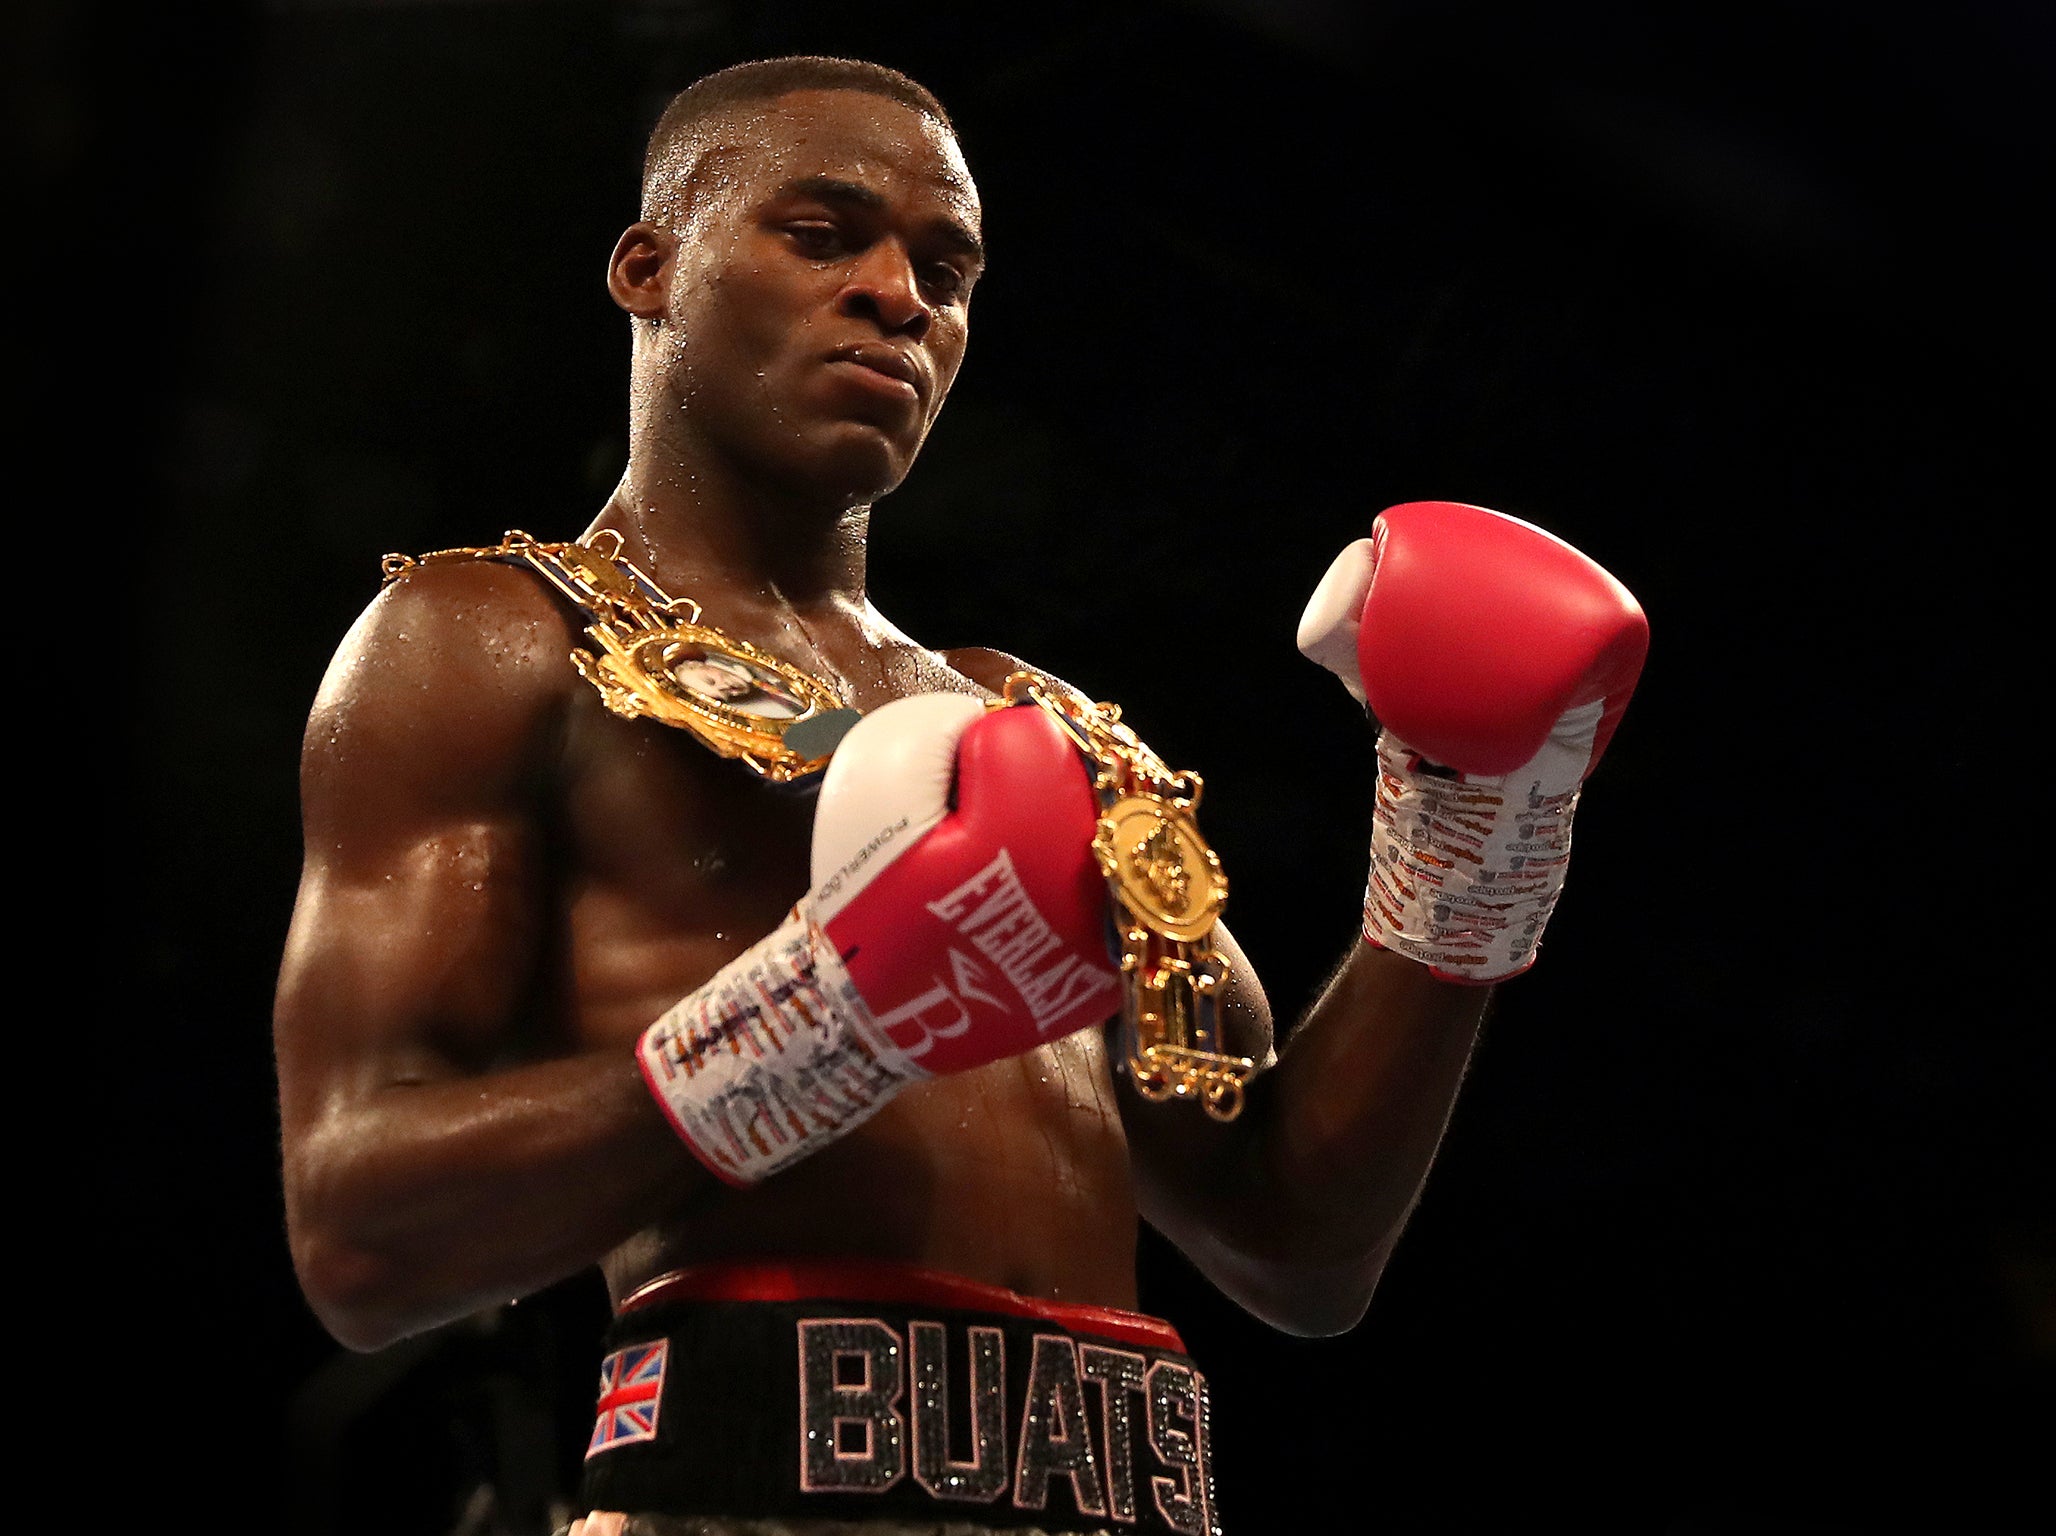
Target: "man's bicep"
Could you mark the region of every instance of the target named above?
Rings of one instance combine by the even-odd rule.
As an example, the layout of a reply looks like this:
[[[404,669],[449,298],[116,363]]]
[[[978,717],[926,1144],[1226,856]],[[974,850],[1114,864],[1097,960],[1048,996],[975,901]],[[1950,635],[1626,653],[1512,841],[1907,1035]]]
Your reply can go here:
[[[310,861],[296,905],[280,981],[278,1006],[281,1064],[335,1065],[400,1080],[476,1067],[506,1056],[536,1023],[530,1001],[537,973],[543,894],[536,876],[533,837],[517,827],[478,820],[435,829],[390,852],[374,873],[363,858]]]
[[[1230,993],[1224,1006],[1222,1050],[1254,1059],[1261,1066],[1241,1115],[1226,1124],[1210,1118],[1199,1104],[1190,1101],[1148,1102],[1126,1081],[1119,1092],[1139,1213],[1222,1293],[1255,1316],[1289,1332],[1302,1332],[1277,1290],[1275,1241],[1287,1230],[1279,1220],[1281,1193],[1269,1165],[1273,1144],[1266,1122],[1279,1111],[1262,1077],[1276,1062],[1273,1018],[1267,996],[1232,937],[1217,928],[1216,941],[1231,958]]]
[[[437,605],[404,598],[369,613],[340,652],[309,723],[302,772],[306,860],[279,987],[277,1018],[282,1086],[287,1095],[372,1090],[382,1083],[479,1066],[512,1050],[529,1019],[547,892],[536,784],[551,694],[482,654],[475,636],[445,633]]]
[[[1218,954],[1229,964],[1228,990],[1222,1011],[1223,1050],[1229,1055],[1250,1056],[1263,1068],[1275,1063],[1274,1022],[1269,998],[1248,959],[1224,923],[1217,923],[1213,935]]]
[[[1235,1178],[1239,1158],[1247,1156],[1245,1125],[1214,1121],[1196,1101],[1148,1102],[1128,1083],[1123,1083],[1121,1096],[1141,1212],[1150,1223],[1182,1246],[1210,1222]],[[1268,998],[1242,950],[1222,924],[1213,933],[1217,951],[1229,966],[1228,992],[1221,1008],[1221,1053],[1249,1057],[1265,1068],[1275,1061],[1272,1016]]]

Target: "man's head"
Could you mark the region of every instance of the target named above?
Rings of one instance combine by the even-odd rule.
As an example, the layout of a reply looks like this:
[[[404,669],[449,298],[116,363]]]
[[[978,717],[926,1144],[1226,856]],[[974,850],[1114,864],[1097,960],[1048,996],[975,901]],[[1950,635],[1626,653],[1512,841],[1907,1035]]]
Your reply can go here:
[[[643,164],[641,218],[675,228],[687,201],[701,154],[709,147],[704,129],[728,112],[746,111],[794,91],[856,91],[894,101],[931,119],[952,138],[956,130],[941,103],[922,85],[896,70],[866,61],[825,56],[802,55],[745,62],[706,75],[671,98],[648,137]]]
[[[622,236],[609,271],[612,294],[636,320],[637,429],[689,465],[711,454],[730,472],[769,477],[787,491],[856,505],[893,488],[909,469],[955,377],[967,337],[969,296],[982,265],[978,195],[947,117],[928,91],[893,71],[854,61],[800,57],[743,65],[706,78],[672,100],[653,133],[646,156],[642,219]]]

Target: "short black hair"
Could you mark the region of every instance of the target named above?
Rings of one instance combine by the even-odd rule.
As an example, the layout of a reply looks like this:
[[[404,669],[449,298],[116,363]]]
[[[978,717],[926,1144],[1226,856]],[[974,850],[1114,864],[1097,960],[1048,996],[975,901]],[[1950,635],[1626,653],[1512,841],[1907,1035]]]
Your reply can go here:
[[[821,55],[795,55],[743,62],[706,75],[671,97],[650,133],[644,156],[642,189],[643,217],[653,217],[653,196],[659,184],[670,180],[678,173],[674,156],[700,122],[737,104],[764,101],[797,90],[855,90],[888,98],[925,114],[954,136],[956,128],[939,100],[928,89],[900,71],[868,61]]]

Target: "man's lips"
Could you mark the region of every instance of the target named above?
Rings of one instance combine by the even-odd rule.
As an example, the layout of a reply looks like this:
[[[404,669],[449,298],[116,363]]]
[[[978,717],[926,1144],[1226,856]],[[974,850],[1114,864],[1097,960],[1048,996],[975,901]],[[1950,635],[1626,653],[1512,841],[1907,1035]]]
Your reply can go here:
[[[883,342],[861,342],[838,348],[828,356],[830,362],[849,363],[902,387],[916,398],[925,400],[928,392],[925,373],[913,357],[899,349]]]

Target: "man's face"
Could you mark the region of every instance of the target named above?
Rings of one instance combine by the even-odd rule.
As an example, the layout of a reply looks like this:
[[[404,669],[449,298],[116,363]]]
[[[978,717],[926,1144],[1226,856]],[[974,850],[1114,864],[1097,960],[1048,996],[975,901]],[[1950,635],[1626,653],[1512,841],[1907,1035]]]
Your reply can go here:
[[[966,344],[970,291],[982,265],[977,194],[955,140],[930,117],[887,98],[849,90],[799,91],[724,116],[701,130],[708,146],[684,210],[659,346],[661,371],[675,393],[687,443],[727,458],[736,469],[856,505],[893,489],[908,472],[957,374]]]

